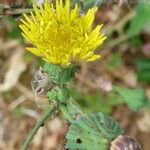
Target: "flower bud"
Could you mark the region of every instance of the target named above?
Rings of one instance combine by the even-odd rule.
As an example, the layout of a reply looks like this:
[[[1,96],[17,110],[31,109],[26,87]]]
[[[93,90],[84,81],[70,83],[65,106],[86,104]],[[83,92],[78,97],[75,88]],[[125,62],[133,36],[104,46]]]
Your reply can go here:
[[[141,150],[141,146],[140,145],[135,139],[128,136],[125,136],[121,135],[119,136],[111,142],[111,146],[110,150]]]

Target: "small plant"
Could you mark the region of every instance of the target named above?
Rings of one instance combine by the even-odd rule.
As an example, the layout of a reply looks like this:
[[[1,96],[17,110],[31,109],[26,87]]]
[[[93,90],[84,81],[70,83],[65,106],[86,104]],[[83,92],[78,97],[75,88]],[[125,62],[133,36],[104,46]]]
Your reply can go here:
[[[26,139],[21,148],[23,150],[27,149],[34,136],[40,127],[42,126],[46,119],[50,117],[56,110],[62,113],[65,119],[69,121],[71,125],[68,132],[66,136],[67,141],[66,142],[66,149],[77,150],[105,150],[110,149],[115,150],[119,149],[120,150],[126,149],[129,150],[133,149],[138,150],[140,149],[140,145],[134,140],[129,137],[123,136],[124,132],[114,120],[110,117],[100,112],[94,113],[83,113],[80,107],[72,98],[70,92],[70,87],[69,85],[74,78],[76,73],[79,69],[79,62],[84,62],[93,61],[99,58],[100,55],[95,54],[94,50],[100,45],[101,45],[106,38],[107,37],[99,32],[102,26],[103,25],[99,25],[94,29],[92,31],[92,25],[94,20],[94,16],[97,9],[97,7],[95,6],[89,9],[86,14],[82,15],[79,14],[79,8],[77,3],[73,9],[70,8],[70,1],[66,0],[64,4],[62,0],[56,0],[56,7],[51,3],[45,2],[43,7],[42,5],[39,10],[34,4],[33,7],[33,12],[31,12],[31,19],[24,13],[25,20],[21,20],[22,24],[20,26],[23,32],[22,34],[28,41],[34,45],[34,47],[28,47],[27,49],[37,56],[41,57],[45,62],[44,68],[39,70],[36,74],[34,82],[32,82],[32,87],[35,93],[42,93],[46,87],[47,91],[47,100],[49,103],[47,107],[43,116],[35,126],[30,132]],[[33,86],[35,82],[37,85]]]

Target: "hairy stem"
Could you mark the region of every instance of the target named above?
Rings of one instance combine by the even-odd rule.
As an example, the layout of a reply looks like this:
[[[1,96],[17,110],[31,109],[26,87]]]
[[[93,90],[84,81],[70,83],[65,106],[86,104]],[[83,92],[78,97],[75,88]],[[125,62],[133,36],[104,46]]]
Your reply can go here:
[[[42,117],[41,118],[33,128],[30,132],[26,138],[24,143],[23,144],[21,148],[21,150],[27,150],[28,147],[34,137],[38,130],[44,123],[47,118],[55,111],[55,107],[50,108],[46,109],[46,110]]]

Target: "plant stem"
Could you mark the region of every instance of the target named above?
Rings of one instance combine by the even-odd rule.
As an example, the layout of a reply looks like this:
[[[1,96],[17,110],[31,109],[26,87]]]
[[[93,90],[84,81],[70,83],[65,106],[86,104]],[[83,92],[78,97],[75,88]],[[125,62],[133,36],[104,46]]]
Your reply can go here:
[[[21,149],[22,150],[27,150],[28,147],[34,137],[38,130],[43,124],[48,117],[55,111],[55,107],[50,108],[46,109],[45,113],[44,114],[34,127],[32,129],[25,140],[25,141],[22,146]]]
[[[125,34],[126,35],[123,35],[107,43],[107,46],[106,44],[102,46],[104,47],[101,48],[105,48],[105,51],[103,51],[99,54],[102,55],[104,59],[105,55],[106,57],[107,55],[114,46],[118,45],[123,42],[126,41],[131,38],[130,36]]]
[[[16,9],[7,9],[0,12],[0,16],[6,16],[15,15],[19,15],[24,13],[28,13],[32,11],[32,9],[30,8],[20,8]]]

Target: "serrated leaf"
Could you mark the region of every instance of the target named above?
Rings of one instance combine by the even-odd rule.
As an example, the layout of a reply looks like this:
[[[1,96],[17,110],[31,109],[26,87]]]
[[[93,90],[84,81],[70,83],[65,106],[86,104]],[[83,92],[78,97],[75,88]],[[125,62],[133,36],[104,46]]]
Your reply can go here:
[[[97,150],[107,150],[110,143],[112,139],[116,138],[118,135],[122,135],[123,134],[123,130],[119,127],[118,123],[115,121],[109,116],[102,113],[85,113],[78,119],[72,123],[67,134],[67,142],[66,147],[72,150],[76,149],[81,150],[92,150],[90,149]]]
[[[147,101],[146,94],[144,90],[145,89],[139,88],[133,89],[120,86],[115,86],[114,89],[122,98],[122,99],[129,107],[131,109],[135,111],[137,111],[143,106],[144,106]]]

